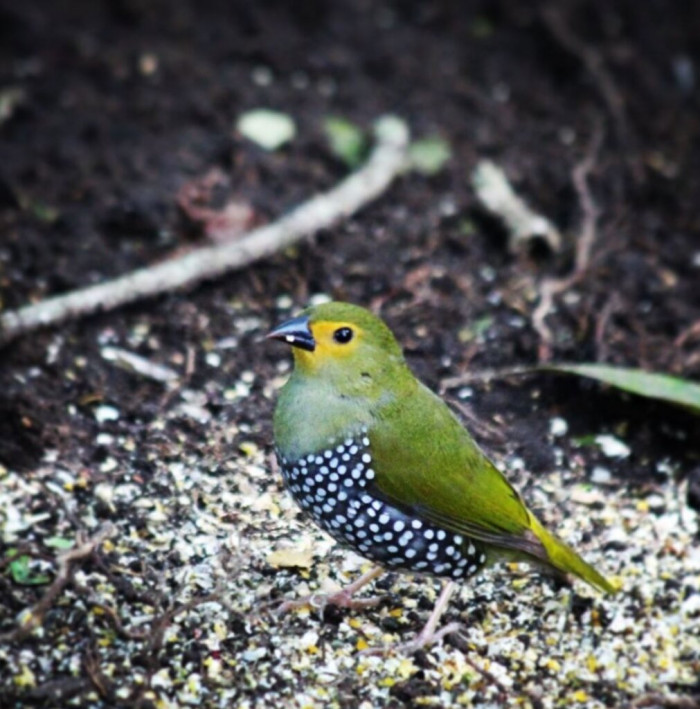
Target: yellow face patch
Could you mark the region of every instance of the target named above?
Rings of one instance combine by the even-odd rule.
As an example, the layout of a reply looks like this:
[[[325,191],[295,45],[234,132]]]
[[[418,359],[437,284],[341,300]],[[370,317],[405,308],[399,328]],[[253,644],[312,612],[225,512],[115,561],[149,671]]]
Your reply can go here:
[[[335,321],[321,321],[309,325],[315,342],[315,348],[313,352],[307,351],[300,348],[293,349],[295,359],[298,365],[307,370],[315,369],[330,361],[338,361],[352,355],[356,350],[364,333],[357,325],[345,322]],[[346,342],[342,342],[337,333],[345,328],[352,332],[352,337]]]

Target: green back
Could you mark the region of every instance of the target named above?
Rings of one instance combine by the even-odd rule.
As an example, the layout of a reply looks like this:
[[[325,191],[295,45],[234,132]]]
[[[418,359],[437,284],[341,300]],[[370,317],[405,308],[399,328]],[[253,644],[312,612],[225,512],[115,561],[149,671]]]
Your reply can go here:
[[[483,453],[444,402],[415,379],[415,386],[398,400],[376,411],[374,424],[370,432],[371,450],[378,488],[385,497],[400,506],[414,509],[424,517],[447,528],[487,542],[532,553],[542,548],[530,532],[530,516],[519,495]],[[532,543],[537,549],[528,549]]]

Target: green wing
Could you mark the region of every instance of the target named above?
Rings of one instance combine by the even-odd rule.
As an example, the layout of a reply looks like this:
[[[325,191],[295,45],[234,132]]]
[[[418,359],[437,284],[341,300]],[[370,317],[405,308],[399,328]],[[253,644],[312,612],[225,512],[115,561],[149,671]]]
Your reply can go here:
[[[370,433],[371,451],[376,478],[376,490],[389,502],[445,528],[491,545],[524,553],[548,561],[546,550],[532,529],[532,517],[519,495],[483,453],[443,401],[419,383],[411,392],[380,410]]]

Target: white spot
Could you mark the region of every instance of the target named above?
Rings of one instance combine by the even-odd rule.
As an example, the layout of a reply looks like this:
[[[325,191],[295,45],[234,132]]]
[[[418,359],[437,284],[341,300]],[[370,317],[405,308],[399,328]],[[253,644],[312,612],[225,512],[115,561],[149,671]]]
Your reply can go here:
[[[328,492],[332,493],[336,492],[337,488],[337,485],[334,483],[329,483],[327,486],[327,488]]]
[[[407,531],[403,533],[403,534],[399,539],[399,543],[404,546],[408,545],[409,541],[413,537],[413,533],[411,531]]]
[[[412,548],[410,548],[405,551],[405,554],[406,558],[412,558],[416,556],[416,550]]]
[[[344,441],[344,446],[349,448],[353,443],[353,442],[351,438],[349,438]]]
[[[380,532],[379,531],[380,529],[379,525],[375,523],[371,523],[369,526],[370,531],[374,533]]]
[[[424,537],[429,540],[434,538],[434,530],[429,528],[424,531]]]
[[[339,478],[338,474],[334,472],[330,474],[329,479],[334,482],[336,482],[340,479]]]
[[[328,466],[322,465],[319,472],[324,475],[328,474],[329,472]]]
[[[390,516],[386,512],[381,514],[378,520],[380,524],[385,525],[389,523],[390,521]]]
[[[370,505],[372,501],[372,497],[366,494],[363,494],[360,499],[362,503],[366,505]]]
[[[405,523],[401,520],[397,520],[393,525],[393,529],[397,532],[401,532],[405,527]]]
[[[326,492],[323,488],[319,488],[316,492],[316,498],[319,502],[320,501],[326,496]]]
[[[370,441],[368,437],[365,436],[362,440],[362,444],[365,446],[369,446],[370,445]]]
[[[399,550],[397,546],[391,545],[387,547],[387,551],[390,553],[397,553]]]
[[[343,483],[345,487],[349,487],[348,488],[353,486],[353,482],[352,479],[348,478],[346,478]]]
[[[359,529],[356,534],[357,538],[362,539],[366,538],[367,537],[367,533],[365,530],[361,529]]]
[[[288,343],[293,344],[295,341],[295,339],[293,335],[286,335],[285,337],[285,341]]]
[[[476,554],[476,550],[473,544],[473,543],[470,542],[467,552],[469,556],[473,556]]]
[[[317,456],[314,461],[316,465],[320,465],[323,463],[323,459],[321,456]]]
[[[437,533],[437,539],[441,541],[445,539],[446,538],[446,534],[444,530],[438,530]]]
[[[428,562],[423,560],[422,560],[415,563],[414,566],[415,569],[420,570],[425,568],[428,566]],[[408,552],[407,555],[408,557]]]
[[[436,560],[437,558],[437,554],[435,553],[429,553],[426,555],[426,559],[431,562]]]
[[[362,472],[360,469],[356,468],[351,472],[351,477],[357,481],[360,477]]]
[[[346,473],[347,469],[348,468],[344,465],[340,465],[339,467],[338,465],[338,472],[340,475],[344,475]]]
[[[371,462],[372,458],[371,457],[368,453],[364,453],[362,456],[362,462],[366,464],[372,463]]]
[[[331,458],[333,454],[333,451],[331,450],[326,450],[324,453],[325,458]]]
[[[363,527],[365,524],[365,520],[361,517],[360,517],[355,520],[355,526],[359,528]]]
[[[451,556],[454,555],[455,551],[455,548],[451,545],[445,549],[445,553],[447,556]]]
[[[346,453],[342,455],[342,460],[346,462],[348,462],[349,461],[351,456],[347,453]]]
[[[341,489],[338,493],[337,497],[338,501],[345,501],[348,497],[346,492],[342,490]]]
[[[368,469],[365,476],[367,480],[372,480],[375,476],[375,472],[372,468]]]
[[[353,445],[350,449],[349,452],[352,456],[353,455],[357,454],[358,450],[358,449],[357,445]]]
[[[371,505],[374,509],[378,511],[382,508],[382,504],[380,501],[376,500],[374,500]]]
[[[345,448],[341,443],[336,449],[336,453],[337,451],[338,455],[342,455],[344,453],[345,449]]]
[[[483,564],[484,563],[486,562],[486,558],[485,554],[482,553],[479,558],[479,562]]]
[[[422,523],[419,519],[415,519],[411,522],[411,526],[416,530],[421,528],[422,527]]]
[[[629,457],[631,451],[630,447],[612,435],[597,435],[595,440],[602,452],[606,457],[623,459]]]
[[[453,541],[456,546],[460,546],[461,545],[463,541],[463,537],[462,536],[457,534],[458,535],[454,535],[453,540]]]
[[[389,531],[386,531],[383,536],[384,540],[389,541],[393,539],[393,533]]]

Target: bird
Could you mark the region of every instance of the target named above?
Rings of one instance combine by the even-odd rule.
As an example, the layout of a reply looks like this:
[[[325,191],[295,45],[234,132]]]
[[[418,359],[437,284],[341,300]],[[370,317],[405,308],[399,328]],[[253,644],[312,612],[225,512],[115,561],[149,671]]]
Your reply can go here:
[[[525,561],[567,581],[572,574],[602,592],[613,594],[618,589],[568,545],[546,530],[503,474],[483,452],[447,404],[414,376],[393,333],[379,317],[356,304],[332,301],[310,307],[272,330],[266,337],[291,345],[294,362],[292,373],[280,391],[273,418],[275,453],[286,487],[300,507],[329,535],[377,565],[349,586],[326,600],[352,608],[354,593],[386,570],[420,574],[444,579],[444,588],[423,631],[402,649],[414,650],[436,641],[458,628],[455,622],[435,630],[457,582],[464,582],[498,561]],[[300,606],[303,602],[288,602],[286,608]]]

